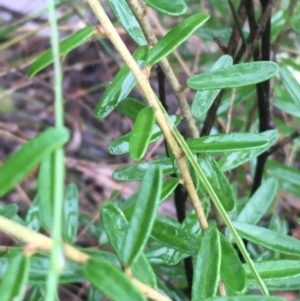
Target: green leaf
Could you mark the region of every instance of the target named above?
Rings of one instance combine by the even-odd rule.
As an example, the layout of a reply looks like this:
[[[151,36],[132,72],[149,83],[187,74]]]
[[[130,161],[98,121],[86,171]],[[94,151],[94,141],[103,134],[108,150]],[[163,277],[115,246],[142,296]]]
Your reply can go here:
[[[147,162],[145,162],[128,166],[119,168],[115,170],[113,174],[113,178],[116,180],[123,181],[132,181],[141,180],[143,177],[145,173],[151,166],[155,165],[159,165],[161,168],[164,175],[170,174],[173,173],[173,167],[171,162],[169,158],[162,158],[160,159],[154,160]]]
[[[223,206],[226,211],[230,212],[234,209],[236,201],[234,193],[230,184],[227,178],[221,171],[216,161],[212,157],[204,155],[205,156],[199,156],[198,161],[201,168],[213,189],[215,194],[216,194]]]
[[[40,287],[38,286],[32,286],[28,293],[27,292],[26,297],[24,301],[44,301],[44,293]]]
[[[260,148],[269,144],[269,140],[264,136],[259,134],[249,133],[231,133],[227,134],[218,134],[192,139],[187,141],[188,146],[192,152],[208,153],[213,152],[223,152],[244,150],[248,150],[253,149]]]
[[[147,45],[147,42],[143,32],[140,26],[140,25],[133,14],[130,8],[125,0],[108,0],[108,2],[115,14],[118,20],[124,29],[139,46]]]
[[[38,198],[36,197],[30,206],[27,212],[25,221],[26,227],[35,231],[38,232],[41,226],[40,211],[40,207],[38,202]]]
[[[265,281],[266,284],[269,289],[275,291],[299,291],[300,287],[300,277],[298,276],[299,277],[294,277],[282,279],[274,280],[269,280]],[[248,281],[248,288],[251,289],[257,289],[257,285],[256,282],[252,281]]]
[[[79,215],[79,195],[77,186],[73,183],[71,183],[67,186],[66,191],[66,193],[64,202],[63,225],[62,230],[63,228],[63,237],[66,242],[70,244],[73,244],[77,236],[78,221]]]
[[[278,182],[273,178],[269,178],[261,184],[261,185],[253,195],[248,201],[237,217],[237,221],[245,223],[254,225],[258,223],[258,222],[263,216],[266,212],[271,204],[275,196],[277,190]]]
[[[43,225],[46,229],[50,230],[52,229],[53,217],[54,192],[54,155],[53,153],[44,159],[40,166],[38,177],[38,201],[41,221]]]
[[[129,148],[129,152],[130,156],[133,160],[137,161],[141,160],[144,156],[148,148],[152,134],[154,125],[156,120],[155,109],[152,107],[146,107],[139,112],[136,120],[133,127],[130,137]]]
[[[125,266],[130,266],[140,254],[144,247],[150,235],[157,211],[162,185],[162,170],[157,166],[153,166],[148,169],[145,174],[141,183],[139,191],[138,199],[135,205],[134,212],[129,224],[128,228],[123,241],[122,254],[122,261]]]
[[[299,277],[300,275],[300,261],[292,260],[273,260],[271,261],[256,262],[255,264],[256,268],[259,273],[264,280],[276,280],[290,278],[295,277]],[[251,272],[248,267],[245,263],[244,267],[248,280],[254,280]]]
[[[265,248],[287,254],[298,256],[300,255],[300,241],[292,237],[276,232],[272,231],[268,229],[252,225],[236,222],[232,222],[240,235],[244,238],[252,242],[265,247]]]
[[[104,299],[104,298],[103,294],[92,286],[90,286],[88,294],[88,301],[103,301]]]
[[[222,233],[220,233],[221,252],[222,252],[221,264],[220,273],[222,281],[224,282],[226,286],[236,293],[242,293],[246,288],[246,274],[243,266],[236,251],[232,245]]]
[[[192,301],[202,300],[206,298],[215,296],[217,291],[218,284],[220,276],[221,255],[221,251],[220,240],[218,230],[214,227],[210,227],[204,231],[199,248],[199,251],[196,258],[194,276],[193,274],[192,297]]]
[[[249,161],[255,158],[267,150],[271,146],[276,143],[279,137],[279,134],[277,130],[270,130],[259,134],[264,136],[269,140],[269,144],[260,148],[251,150],[246,150],[234,152],[227,154],[223,157],[222,157],[218,163],[218,164],[220,168],[223,172],[233,169],[240,165]]]
[[[251,295],[246,295],[248,296],[243,296],[225,297],[217,297],[205,299],[205,301],[284,301],[286,300],[280,297],[270,296]]]
[[[135,78],[127,65],[124,65],[119,71],[105,91],[98,102],[94,111],[95,118],[103,118],[110,114],[121,101],[129,94],[136,84]],[[145,64],[145,60],[148,54],[149,49],[146,45],[137,49],[133,55],[139,67],[143,67]]]
[[[187,8],[185,1],[181,0],[173,0],[172,3],[166,2],[168,1],[154,0],[145,0],[145,4],[146,3],[154,9],[162,13],[175,16],[181,15],[185,13]]]
[[[4,276],[0,285],[0,293],[2,301],[22,301],[24,295],[29,272],[29,257],[25,256],[20,252],[18,255],[10,259],[10,263],[9,267]]]
[[[59,46],[60,50],[60,56],[62,56],[68,53],[83,43],[90,37],[94,34],[96,33],[96,29],[92,26],[88,26],[79,30],[61,42],[60,42]],[[53,54],[51,49],[49,49],[30,65],[30,66],[27,73],[29,77],[31,77],[49,65],[53,63]]]
[[[181,252],[194,256],[197,254],[199,247],[199,243],[200,239],[199,235],[193,234],[185,230],[180,228],[180,226],[175,226],[165,222],[161,220],[156,219],[151,234],[153,238],[161,243],[161,244],[174,249]]]
[[[298,110],[300,110],[300,97],[299,99],[300,91],[300,85],[299,83],[288,68],[285,66],[281,66],[279,72],[280,70],[280,77],[288,93],[296,106],[297,106]]]
[[[227,88],[231,88],[249,85],[258,83],[267,80],[275,75],[278,71],[278,67],[275,63],[267,61],[261,62],[255,62],[239,64],[223,68],[218,70],[210,71],[190,77],[187,81],[187,86],[192,89],[197,90],[222,89]]]
[[[171,195],[176,188],[179,183],[179,179],[177,178],[171,178],[163,182],[162,187],[161,194],[159,202],[161,202],[163,201]]]
[[[132,131],[118,138],[111,143],[108,148],[109,153],[114,155],[118,155],[123,154],[129,152],[131,135],[132,135]],[[150,141],[149,143],[152,143],[163,137],[163,135],[159,126],[155,124],[151,134]],[[181,119],[178,115],[173,115],[169,117],[176,126],[180,123]],[[120,102],[123,103],[123,102],[124,101]]]
[[[115,301],[146,301],[145,297],[142,294],[134,285],[128,277],[112,263],[108,261],[103,258],[91,258],[83,267],[83,272],[85,276],[95,288],[102,292],[111,299]]]
[[[128,228],[128,222],[125,217],[123,213],[112,203],[107,203],[102,206],[101,213],[101,218],[103,222],[104,226],[110,242],[116,253],[119,259],[122,260],[122,255],[123,251],[122,246],[124,235]],[[153,287],[156,287],[156,278],[154,273],[144,253],[141,253],[138,257],[136,261],[132,266],[133,274],[137,274],[137,278],[143,282]]]
[[[123,114],[133,120],[136,120],[136,118],[139,112],[144,108],[146,108],[146,105],[142,102],[132,98],[128,97],[123,100],[117,105],[117,109]]]
[[[218,89],[215,89],[217,90],[207,90],[197,91],[197,92],[192,103],[191,110],[192,115],[198,119],[207,113],[207,112],[213,103],[216,97],[219,93],[222,90]],[[231,57],[227,55],[223,55],[216,61],[210,70],[212,70],[211,71],[220,69],[229,66],[231,66],[233,63],[232,57]]]
[[[69,131],[65,128],[49,128],[41,133],[31,140],[25,144],[6,160],[0,168],[0,197],[4,196],[8,192],[16,185],[25,178],[30,171],[36,166],[46,157],[55,150],[61,146],[68,141],[69,137]]]
[[[0,215],[5,217],[9,219],[12,219],[17,213],[19,209],[18,205],[14,204],[5,205],[1,204],[0,205]]]
[[[171,30],[162,38],[158,42],[151,50],[147,59],[147,64],[152,66],[170,54],[202,25],[209,19],[208,15],[202,13],[198,13],[186,18],[180,23],[178,24]]]

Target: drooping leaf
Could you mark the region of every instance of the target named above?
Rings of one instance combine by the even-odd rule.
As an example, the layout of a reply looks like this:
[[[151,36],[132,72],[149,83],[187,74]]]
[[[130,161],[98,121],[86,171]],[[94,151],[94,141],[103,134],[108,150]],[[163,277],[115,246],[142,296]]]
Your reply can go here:
[[[67,186],[66,191],[66,193],[64,202],[63,225],[62,230],[63,228],[63,237],[66,242],[70,244],[73,244],[76,238],[77,234],[78,223],[79,213],[79,195],[77,186],[73,183],[71,183]]]
[[[222,89],[227,88],[231,88],[254,84],[264,81],[274,76],[278,71],[278,67],[275,63],[268,61],[264,61],[262,62],[255,62],[239,64],[223,68],[218,70],[210,71],[190,77],[187,81],[187,86],[192,89],[197,90]]]
[[[154,160],[147,162],[145,162],[128,166],[119,168],[115,170],[113,174],[113,178],[116,180],[123,181],[130,181],[141,180],[143,177],[145,173],[151,166],[155,165],[159,165],[161,168],[164,175],[171,174],[173,171],[173,167],[171,163],[169,158],[162,158],[160,159]]]
[[[167,1],[155,0],[145,0],[145,4],[146,3],[154,9],[158,11],[159,12],[164,13],[170,15],[176,16],[184,14],[187,8],[187,6],[184,0],[175,0],[171,3]]]
[[[133,98],[128,97],[123,100],[117,105],[117,109],[123,114],[133,120],[136,120],[136,118],[138,114],[142,109],[146,107],[146,106],[144,103]]]
[[[221,253],[222,254],[221,263],[220,273],[222,281],[224,282],[226,286],[236,293],[242,293],[246,288],[246,274],[243,266],[236,251],[232,245],[222,233],[220,233]]]
[[[135,286],[129,278],[119,269],[115,265],[108,261],[103,258],[91,258],[83,267],[83,273],[95,288],[102,292],[111,299],[115,301],[145,301],[146,299],[139,290]]]
[[[125,0],[108,0],[108,2],[110,6],[114,12],[118,20],[122,26],[132,39],[140,46],[147,45],[147,42],[143,32],[139,24],[127,3]]]
[[[283,253],[284,254],[288,254],[298,256],[300,256],[300,241],[294,238],[262,227],[236,222],[232,222],[240,235],[244,238],[252,242],[265,247],[265,248]]]
[[[123,213],[112,203],[108,203],[103,205],[101,211],[101,217],[107,234],[110,242],[116,253],[119,259],[122,260],[122,255],[123,251],[122,246],[124,235],[128,228],[128,222],[125,217]],[[136,261],[132,266],[133,274],[137,274],[137,278],[141,280],[142,282],[156,288],[156,278],[154,273],[144,253],[141,253],[136,260]]]
[[[17,184],[24,179],[31,170],[36,166],[46,157],[55,150],[61,146],[68,141],[69,137],[69,131],[65,128],[49,128],[41,133],[31,140],[25,144],[18,150],[6,160],[0,168],[0,197],[3,196],[13,188]]]
[[[124,237],[122,251],[122,261],[125,266],[130,266],[140,254],[146,243],[150,235],[157,211],[162,184],[162,172],[159,166],[152,166],[146,172],[140,186],[138,198],[135,206],[133,215],[131,219],[126,233]]]
[[[216,134],[188,140],[187,143],[189,147],[192,152],[207,153],[235,151],[244,150],[249,150],[253,149],[260,148],[269,144],[269,140],[264,136],[259,134],[247,133],[230,133],[228,134]]]
[[[141,160],[144,156],[148,148],[152,134],[154,125],[156,120],[155,109],[152,107],[146,107],[139,112],[133,127],[130,137],[129,146],[129,152],[130,156],[133,160],[137,161]]]
[[[1,300],[6,301],[11,301],[13,300],[18,301],[22,301],[24,295],[27,282],[29,273],[29,257],[25,256],[20,252],[18,255],[10,259],[9,267],[4,276],[1,282],[0,286],[0,290]]]
[[[278,184],[274,178],[269,178],[261,184],[261,185],[248,201],[242,210],[237,217],[237,221],[240,222],[254,225],[261,219],[268,209],[272,202],[276,193]]]
[[[192,115],[196,118],[198,119],[202,116],[206,114],[209,109],[214,101],[216,97],[219,93],[221,89],[218,89],[214,90],[207,90],[197,91],[197,92],[192,103],[191,110]],[[216,70],[229,66],[231,66],[233,63],[232,57],[231,57],[227,55],[223,55],[217,60],[210,70]]]
[[[88,26],[79,30],[61,42],[60,42],[59,46],[60,52],[60,56],[66,55],[68,53],[83,43],[90,37],[94,34],[96,33],[96,29],[92,26]],[[53,63],[53,54],[51,49],[49,49],[30,65],[30,66],[27,73],[29,77],[31,77],[49,65]]]
[[[186,18],[171,30],[162,38],[158,42],[151,50],[148,56],[147,61],[147,65],[153,65],[155,64],[170,54],[194,32],[209,19],[208,15],[202,13],[198,13]]]
[[[193,274],[192,297],[192,301],[202,300],[206,298],[215,296],[217,291],[218,284],[220,277],[221,254],[221,250],[220,241],[218,230],[214,227],[210,227],[204,231],[199,248],[199,250],[196,258],[194,276]]]
[[[213,188],[214,192],[218,197],[224,208],[227,212],[231,212],[234,209],[236,202],[235,196],[231,186],[227,178],[221,171],[219,167],[217,162],[210,156],[205,155],[203,156],[199,156],[198,161],[201,168],[203,172]]]
[[[296,106],[297,106],[299,112],[300,108],[300,100],[299,96],[300,90],[300,85],[291,72],[286,66],[282,66],[281,68],[280,66],[280,77],[288,93]]]
[[[135,87],[136,81],[128,66],[124,65],[119,71],[105,91],[98,102],[94,111],[95,117],[99,118],[103,118],[110,114],[115,108],[131,91]],[[138,48],[133,55],[139,67],[143,67],[145,64],[145,60],[147,56],[148,52],[148,46],[143,46]]]

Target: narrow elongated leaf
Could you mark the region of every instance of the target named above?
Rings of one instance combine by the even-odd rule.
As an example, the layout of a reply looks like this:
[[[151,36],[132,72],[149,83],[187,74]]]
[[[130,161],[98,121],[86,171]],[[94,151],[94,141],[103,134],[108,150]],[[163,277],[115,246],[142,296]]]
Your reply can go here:
[[[184,0],[176,0],[172,1],[172,3],[166,1],[156,0],[145,0],[145,4],[146,3],[153,8],[158,11],[169,15],[177,16],[185,13],[187,6]]]
[[[68,53],[83,43],[90,37],[94,34],[96,33],[96,29],[92,26],[88,26],[79,30],[61,42],[60,42],[59,46],[60,50],[60,56],[66,55]],[[53,63],[53,54],[51,49],[49,49],[30,65],[30,66],[27,73],[29,77],[31,77],[49,65]]]
[[[216,97],[219,93],[221,89],[217,89],[215,90],[205,90],[197,91],[197,92],[192,103],[191,110],[192,115],[198,119],[202,116],[206,114],[209,109],[214,101]],[[211,71],[220,69],[229,66],[231,66],[233,63],[232,57],[231,57],[227,55],[223,55],[216,61],[210,70],[212,70]]]
[[[131,135],[132,135],[132,131],[118,138],[111,143],[108,148],[109,153],[114,155],[118,155],[123,154],[129,152]],[[163,135],[159,126],[155,124],[152,130],[152,131],[149,144],[150,143],[152,143],[163,137]],[[181,119],[178,115],[173,115],[169,117],[176,126],[180,123]],[[123,102],[124,101],[120,102],[123,103]]]
[[[220,238],[219,237],[218,230],[214,227],[210,227],[204,231],[199,248],[199,251],[196,258],[195,269],[193,277],[192,294],[192,301],[202,300],[206,298],[215,296],[217,291],[218,284],[220,276],[221,254]]]
[[[246,296],[234,296],[228,297],[217,297],[205,299],[205,301],[286,301],[283,298],[274,296],[266,296],[252,295],[248,295]]]
[[[242,210],[237,217],[237,221],[245,223],[254,225],[261,219],[268,209],[272,202],[275,196],[277,189],[277,185],[278,187],[277,181],[273,178],[269,178],[261,184],[261,185],[248,201]]]
[[[197,90],[222,89],[227,88],[231,88],[249,85],[258,83],[266,80],[274,76],[278,71],[278,67],[275,63],[267,61],[261,62],[255,62],[239,64],[227,67],[217,70],[207,72],[190,77],[187,81],[187,86],[192,89]]]
[[[102,292],[111,299],[115,301],[146,301],[145,297],[141,293],[120,269],[118,269],[115,265],[103,258],[91,258],[83,267],[83,273],[85,276],[95,288]]]
[[[157,211],[162,184],[162,172],[159,166],[154,166],[149,168],[145,174],[141,183],[137,203],[136,201],[134,212],[129,224],[128,228],[123,241],[122,254],[122,261],[125,266],[130,266],[140,254],[146,243],[150,235]]]
[[[17,256],[11,258],[9,267],[4,276],[0,285],[0,293],[2,301],[11,301],[13,300],[18,301],[22,301],[24,295],[29,272],[29,257],[25,256],[20,252]]]
[[[251,150],[246,150],[234,152],[227,154],[223,157],[222,157],[218,163],[218,164],[223,172],[230,170],[257,157],[259,155],[265,151],[271,146],[275,144],[279,137],[279,134],[277,130],[270,130],[262,133],[260,134],[264,136],[269,140],[269,144],[260,148]]]
[[[136,120],[136,118],[138,114],[142,109],[146,107],[146,105],[142,102],[132,98],[128,97],[123,100],[117,105],[117,109],[123,114],[133,120]]]
[[[209,19],[208,15],[202,13],[198,13],[191,16],[185,19],[171,30],[161,39],[158,42],[151,50],[147,59],[147,65],[153,65],[170,54],[202,25]]]
[[[159,202],[161,202],[163,201],[170,196],[175,189],[179,183],[179,179],[177,178],[171,178],[163,182],[162,187],[161,195],[160,198]]]
[[[273,260],[271,261],[255,262],[255,266],[261,277],[265,280],[276,280],[290,278],[295,277],[299,277],[300,275],[300,261],[292,260]],[[244,267],[248,280],[254,280],[251,272],[248,267],[245,263]]]
[[[174,172],[172,164],[169,158],[163,158],[155,160],[154,160],[147,162],[142,163],[119,168],[115,170],[113,174],[113,178],[120,181],[130,181],[141,180],[143,177],[145,173],[151,166],[155,165],[159,165],[161,168],[164,175],[170,174]]]
[[[199,247],[200,236],[195,234],[191,234],[185,230],[180,228],[180,226],[175,226],[157,219],[154,224],[151,234],[153,238],[161,243],[161,244],[174,249],[181,252],[194,256],[197,254]]]
[[[115,108],[131,91],[135,87],[136,81],[128,66],[124,65],[119,71],[105,91],[98,102],[94,111],[95,117],[99,118],[103,118],[110,114]],[[133,55],[137,62],[140,67],[143,67],[145,64],[145,60],[147,56],[148,52],[148,46],[144,46],[137,49]]]
[[[25,221],[26,227],[35,231],[38,232],[41,226],[40,211],[40,209],[37,197],[36,197],[30,206],[27,212]]]
[[[201,168],[211,185],[215,193],[218,197],[224,208],[227,212],[231,212],[234,208],[236,202],[234,193],[230,184],[228,180],[225,176],[221,171],[216,161],[212,157],[204,155],[206,156],[199,156],[198,161]]]
[[[118,20],[122,26],[132,39],[140,46],[147,45],[147,42],[143,32],[139,24],[127,3],[125,0],[108,0],[108,2],[115,14]]]
[[[146,107],[139,112],[130,136],[129,149],[129,153],[131,158],[136,161],[141,160],[144,156],[147,150],[152,134],[154,125],[156,120],[155,111],[153,107]]]
[[[231,133],[227,134],[217,134],[189,140],[188,139],[187,143],[189,147],[192,152],[199,152],[203,153],[216,152],[224,152],[231,151],[248,150],[253,149],[260,148],[269,144],[269,140],[264,136],[259,134],[247,133]]]
[[[54,154],[52,154],[44,159],[40,166],[38,177],[38,201],[41,221],[43,225],[46,229],[51,230],[53,225],[53,215],[54,193],[54,157],[53,159]]]
[[[92,286],[90,286],[88,294],[88,300],[86,301],[104,301],[104,296],[100,291],[96,289]]]
[[[300,86],[299,82],[298,82],[290,71],[286,66],[282,66],[281,68],[280,66],[280,77],[287,91],[294,103],[298,108],[298,112],[300,109],[300,97],[299,99],[300,91]]]
[[[300,241],[292,237],[276,232],[272,231],[268,229],[252,225],[236,222],[232,222],[240,235],[244,238],[252,242],[263,246],[268,249],[291,255],[300,256]]]
[[[36,286],[32,286],[28,293],[27,292],[26,297],[24,301],[44,301],[44,291],[40,288],[42,287]]]
[[[65,128],[50,128],[39,134],[34,138],[25,144],[10,157],[6,160],[0,168],[0,197],[4,195],[8,192],[17,184],[24,179],[31,170],[36,166],[46,157],[52,152],[61,146],[68,141],[69,137],[69,131]]]
[[[76,238],[77,234],[78,223],[79,213],[79,195],[78,190],[76,184],[72,183],[68,185],[66,189],[66,193],[64,202],[63,225],[63,236],[64,240],[68,243],[73,244]]]
[[[18,205],[14,204],[5,205],[1,204],[0,205],[0,215],[5,217],[9,219],[12,219],[17,213],[19,209]]]
[[[246,288],[246,274],[243,266],[236,251],[232,245],[222,233],[220,233],[221,252],[222,256],[221,261],[221,266],[220,270],[221,278],[225,285],[233,291],[237,293],[242,293]]]
[[[296,277],[294,277],[281,279],[273,280],[266,280],[265,282],[269,290],[278,291],[299,291],[300,287],[300,276]],[[257,285],[256,281],[248,280],[248,288],[251,289],[257,289]]]
[[[104,226],[110,242],[116,253],[119,259],[122,260],[122,255],[123,251],[122,248],[122,244],[124,237],[125,233],[128,228],[128,222],[125,217],[123,213],[112,203],[108,203],[103,205],[101,211],[101,218],[103,222]],[[153,287],[156,287],[156,278],[154,273],[144,253],[141,253],[132,267],[133,273],[139,279],[143,282]]]

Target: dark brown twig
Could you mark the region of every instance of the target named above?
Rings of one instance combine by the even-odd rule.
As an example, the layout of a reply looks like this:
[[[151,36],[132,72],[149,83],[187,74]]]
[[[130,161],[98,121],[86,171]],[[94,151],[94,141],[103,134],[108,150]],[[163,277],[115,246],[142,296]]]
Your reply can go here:
[[[285,146],[286,145],[292,142],[292,141],[300,136],[300,129],[297,130],[282,140],[280,141],[268,150],[268,155],[270,155],[274,153]]]

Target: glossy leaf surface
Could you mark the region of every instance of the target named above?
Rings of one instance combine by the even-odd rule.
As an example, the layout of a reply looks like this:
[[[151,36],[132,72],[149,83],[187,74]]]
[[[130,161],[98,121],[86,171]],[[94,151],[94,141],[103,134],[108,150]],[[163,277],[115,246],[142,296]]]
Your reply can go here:
[[[18,150],[7,159],[0,168],[0,197],[4,195],[8,192],[17,184],[24,179],[31,170],[36,166],[46,157],[52,152],[61,146],[68,141],[69,137],[69,131],[65,128],[50,128],[41,133],[18,149]]]
[[[199,250],[196,258],[195,267],[193,278],[192,293],[192,301],[202,300],[206,298],[215,296],[217,291],[218,284],[220,276],[221,254],[220,238],[219,237],[218,230],[214,227],[210,227],[204,231],[199,248]]]
[[[218,89],[214,90],[205,90],[197,91],[191,106],[191,111],[192,115],[198,119],[202,116],[206,114],[209,109],[214,101],[216,97],[219,93],[221,89]],[[231,66],[233,63],[232,57],[231,57],[227,55],[223,55],[216,61],[210,70],[212,70],[211,71],[220,69],[229,66]]]
[[[265,247],[268,249],[280,252],[286,254],[294,255],[299,256],[300,252],[300,241],[292,237],[264,228],[252,225],[236,222],[232,222],[240,235],[244,238],[252,242]]]
[[[99,118],[103,118],[110,114],[115,108],[131,91],[135,87],[136,81],[128,66],[124,65],[119,71],[105,91],[98,102],[94,111],[95,117]],[[145,65],[145,60],[147,56],[148,52],[148,46],[144,46],[137,49],[133,55],[139,66],[142,67]]]
[[[147,65],[153,65],[160,61],[171,53],[191,35],[196,30],[202,25],[209,19],[208,15],[202,13],[198,13],[186,18],[182,22],[177,25],[171,30],[162,38],[158,42],[151,50],[147,59]]]
[[[288,93],[296,106],[297,106],[299,112],[300,108],[300,97],[299,99],[300,91],[300,85],[299,83],[288,68],[285,66],[281,67],[280,68],[280,77]]]
[[[190,77],[187,81],[187,86],[192,89],[197,90],[222,89],[227,88],[231,88],[249,85],[258,83],[266,80],[274,76],[278,72],[278,68],[277,64],[267,61],[262,62],[258,62],[244,63],[231,66],[217,70],[207,72]]]
[[[79,30],[61,42],[60,42],[59,46],[60,50],[60,56],[62,56],[68,53],[83,43],[90,37],[94,34],[96,33],[96,29],[92,26],[88,26]],[[49,65],[53,63],[53,54],[51,49],[49,50],[48,50],[43,54],[36,60],[31,64],[27,72],[29,77],[31,77]]]
[[[66,193],[64,202],[63,225],[63,237],[66,242],[70,244],[73,244],[76,239],[77,233],[78,224],[79,212],[79,195],[77,186],[73,183],[71,183],[67,186],[66,191]]]
[[[221,252],[222,256],[221,261],[220,275],[222,280],[228,288],[237,293],[242,293],[246,288],[246,274],[243,266],[236,251],[232,245],[222,233],[219,233],[220,237],[221,248]]]
[[[185,13],[187,6],[184,0],[175,0],[171,3],[167,1],[155,0],[145,0],[145,4],[146,3],[154,9],[162,13],[164,13],[170,15],[177,16]]]
[[[103,258],[91,258],[83,267],[83,273],[85,276],[95,288],[102,292],[112,300],[117,301],[145,301],[146,299],[138,289],[126,275],[119,269],[115,265],[108,261]],[[115,288],[117,283],[117,289]]]
[[[123,181],[128,181],[141,180],[143,177],[145,173],[151,166],[155,165],[159,165],[161,168],[164,175],[171,174],[173,171],[173,167],[171,162],[169,158],[162,158],[160,159],[154,160],[147,162],[131,165],[126,167],[122,167],[115,170],[113,174],[113,178],[116,180]]]
[[[140,46],[147,45],[147,42],[143,32],[139,24],[127,3],[125,0],[108,0],[108,2],[110,6],[114,12],[118,20],[122,26],[132,39]]]
[[[3,278],[0,285],[0,293],[2,301],[10,301],[15,300],[19,301],[23,300],[23,298],[25,291],[27,281],[29,272],[29,257],[25,256],[20,252],[18,255],[10,259],[10,265]]]
[[[198,161],[201,168],[203,172],[212,186],[215,193],[218,197],[224,208],[227,212],[231,212],[234,209],[236,201],[232,188],[227,178],[221,171],[216,161],[212,157],[204,155],[206,156],[199,156]]]
[[[146,107],[146,106],[144,103],[133,98],[128,97],[123,100],[117,105],[117,109],[123,114],[133,120],[136,120],[136,118],[138,114],[142,109]]]
[[[129,152],[130,156],[133,160],[137,161],[141,160],[144,156],[147,150],[152,134],[154,125],[156,120],[155,111],[153,107],[146,107],[139,112],[133,127],[130,137],[129,148]]]
[[[263,216],[266,213],[274,198],[277,190],[277,185],[278,187],[277,181],[273,178],[269,178],[261,184],[261,185],[251,197],[246,204],[237,217],[237,221],[240,222],[255,225]]]
[[[192,152],[208,153],[211,152],[225,152],[232,151],[247,150],[259,148],[265,146],[269,144],[269,140],[264,136],[259,134],[247,133],[230,133],[228,134],[216,134],[199,138],[188,140],[187,143],[189,147]]]
[[[130,220],[128,228],[123,241],[122,254],[122,261],[125,266],[130,266],[140,254],[144,247],[150,235],[151,231],[157,212],[159,200],[161,194],[162,180],[162,172],[159,166],[153,166],[148,169],[144,176],[139,189],[139,193],[138,197],[131,220]]]

